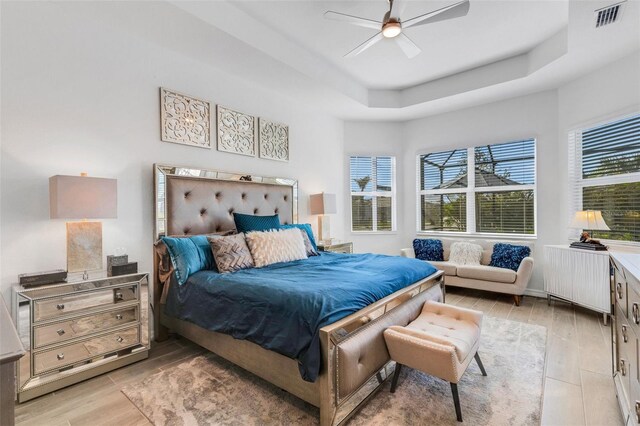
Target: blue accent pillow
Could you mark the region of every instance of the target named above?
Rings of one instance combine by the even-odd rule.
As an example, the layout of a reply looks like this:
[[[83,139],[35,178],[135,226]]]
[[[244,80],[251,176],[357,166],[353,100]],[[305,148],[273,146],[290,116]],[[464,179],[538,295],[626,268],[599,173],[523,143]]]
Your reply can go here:
[[[312,245],[314,250],[317,251],[317,245],[315,241],[312,229],[310,224],[306,223],[307,224],[292,224],[284,225],[280,226],[280,229],[285,229],[296,228],[304,230],[307,234]]]
[[[528,246],[515,245],[502,243],[495,243],[493,249],[491,260],[489,266],[510,269],[517,272],[518,269],[522,260],[530,255],[531,251]]]
[[[437,239],[413,239],[413,246],[416,258],[421,260],[434,261],[444,261],[444,252],[443,248],[442,241]]]
[[[270,216],[259,216],[236,213],[233,213],[234,220],[236,227],[238,233],[244,233],[252,231],[263,231],[280,228],[280,222],[279,215],[277,214]]]
[[[202,235],[187,237],[163,237],[162,240],[167,247],[174,269],[178,283],[181,285],[185,283],[190,275],[201,270],[217,270],[214,260],[212,251],[206,236]]]

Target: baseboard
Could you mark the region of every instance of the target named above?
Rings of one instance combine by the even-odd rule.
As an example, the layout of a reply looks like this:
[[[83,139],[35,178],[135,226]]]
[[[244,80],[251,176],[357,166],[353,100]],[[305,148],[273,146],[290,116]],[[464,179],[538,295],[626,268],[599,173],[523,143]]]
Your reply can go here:
[[[547,292],[543,290],[535,289],[526,289],[524,293],[524,295],[529,296],[541,298],[547,298]]]

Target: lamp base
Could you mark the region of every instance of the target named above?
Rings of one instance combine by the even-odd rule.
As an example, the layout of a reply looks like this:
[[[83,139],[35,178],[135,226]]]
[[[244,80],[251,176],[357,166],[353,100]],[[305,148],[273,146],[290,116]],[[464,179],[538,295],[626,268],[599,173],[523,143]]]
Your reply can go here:
[[[330,217],[327,215],[320,215],[318,218],[318,239],[321,241],[331,241],[330,230]]]
[[[91,270],[95,270],[102,269],[102,222],[67,222],[67,272],[85,272]]]

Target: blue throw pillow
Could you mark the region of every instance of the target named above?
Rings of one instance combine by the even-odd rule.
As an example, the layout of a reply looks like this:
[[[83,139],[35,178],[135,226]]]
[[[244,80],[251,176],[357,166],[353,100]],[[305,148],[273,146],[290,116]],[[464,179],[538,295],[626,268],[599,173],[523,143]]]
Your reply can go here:
[[[175,272],[177,280],[180,285],[184,284],[190,275],[201,270],[213,270],[217,271],[210,246],[206,236],[202,235],[187,237],[163,237],[162,240],[167,247]]]
[[[443,248],[442,241],[437,239],[414,239],[413,246],[416,258],[421,260],[434,261],[444,261],[444,252]]]
[[[314,250],[317,251],[317,245],[315,241],[312,229],[310,224],[290,224],[286,225],[283,225],[279,228],[282,229],[296,228],[304,230],[307,234],[312,245]]]
[[[234,220],[236,227],[238,233],[244,233],[254,231],[263,231],[280,228],[280,222],[279,215],[277,214],[270,216],[259,216],[236,213],[233,213]]]
[[[501,243],[495,243],[493,249],[491,260],[489,266],[510,269],[517,272],[521,262],[524,258],[529,256],[531,252],[530,248],[526,246],[516,245]]]

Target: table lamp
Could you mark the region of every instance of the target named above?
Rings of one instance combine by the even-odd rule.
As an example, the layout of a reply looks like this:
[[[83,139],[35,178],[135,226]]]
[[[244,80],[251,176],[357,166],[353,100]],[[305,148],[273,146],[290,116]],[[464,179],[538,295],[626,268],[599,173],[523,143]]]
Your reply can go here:
[[[337,213],[336,208],[336,194],[323,193],[317,194],[310,195],[310,213],[313,215],[319,215],[318,220],[318,237],[321,242],[330,242],[331,239],[330,234],[330,219],[328,215]]]
[[[81,221],[66,223],[67,237],[67,272],[78,272],[83,271],[83,279],[88,279],[88,271],[102,269],[102,222],[90,222],[86,219],[104,219],[117,217],[117,180],[113,179],[89,177],[84,172],[79,176],[70,176],[58,175],[50,177],[49,182],[50,204],[50,219],[81,219]]]
[[[602,245],[597,241],[590,238],[589,230],[611,230],[603,219],[601,211],[588,210],[586,211],[580,211],[576,212],[570,227],[583,230],[580,237],[580,242],[575,242],[571,244],[571,247],[595,250],[606,250],[606,246]]]

